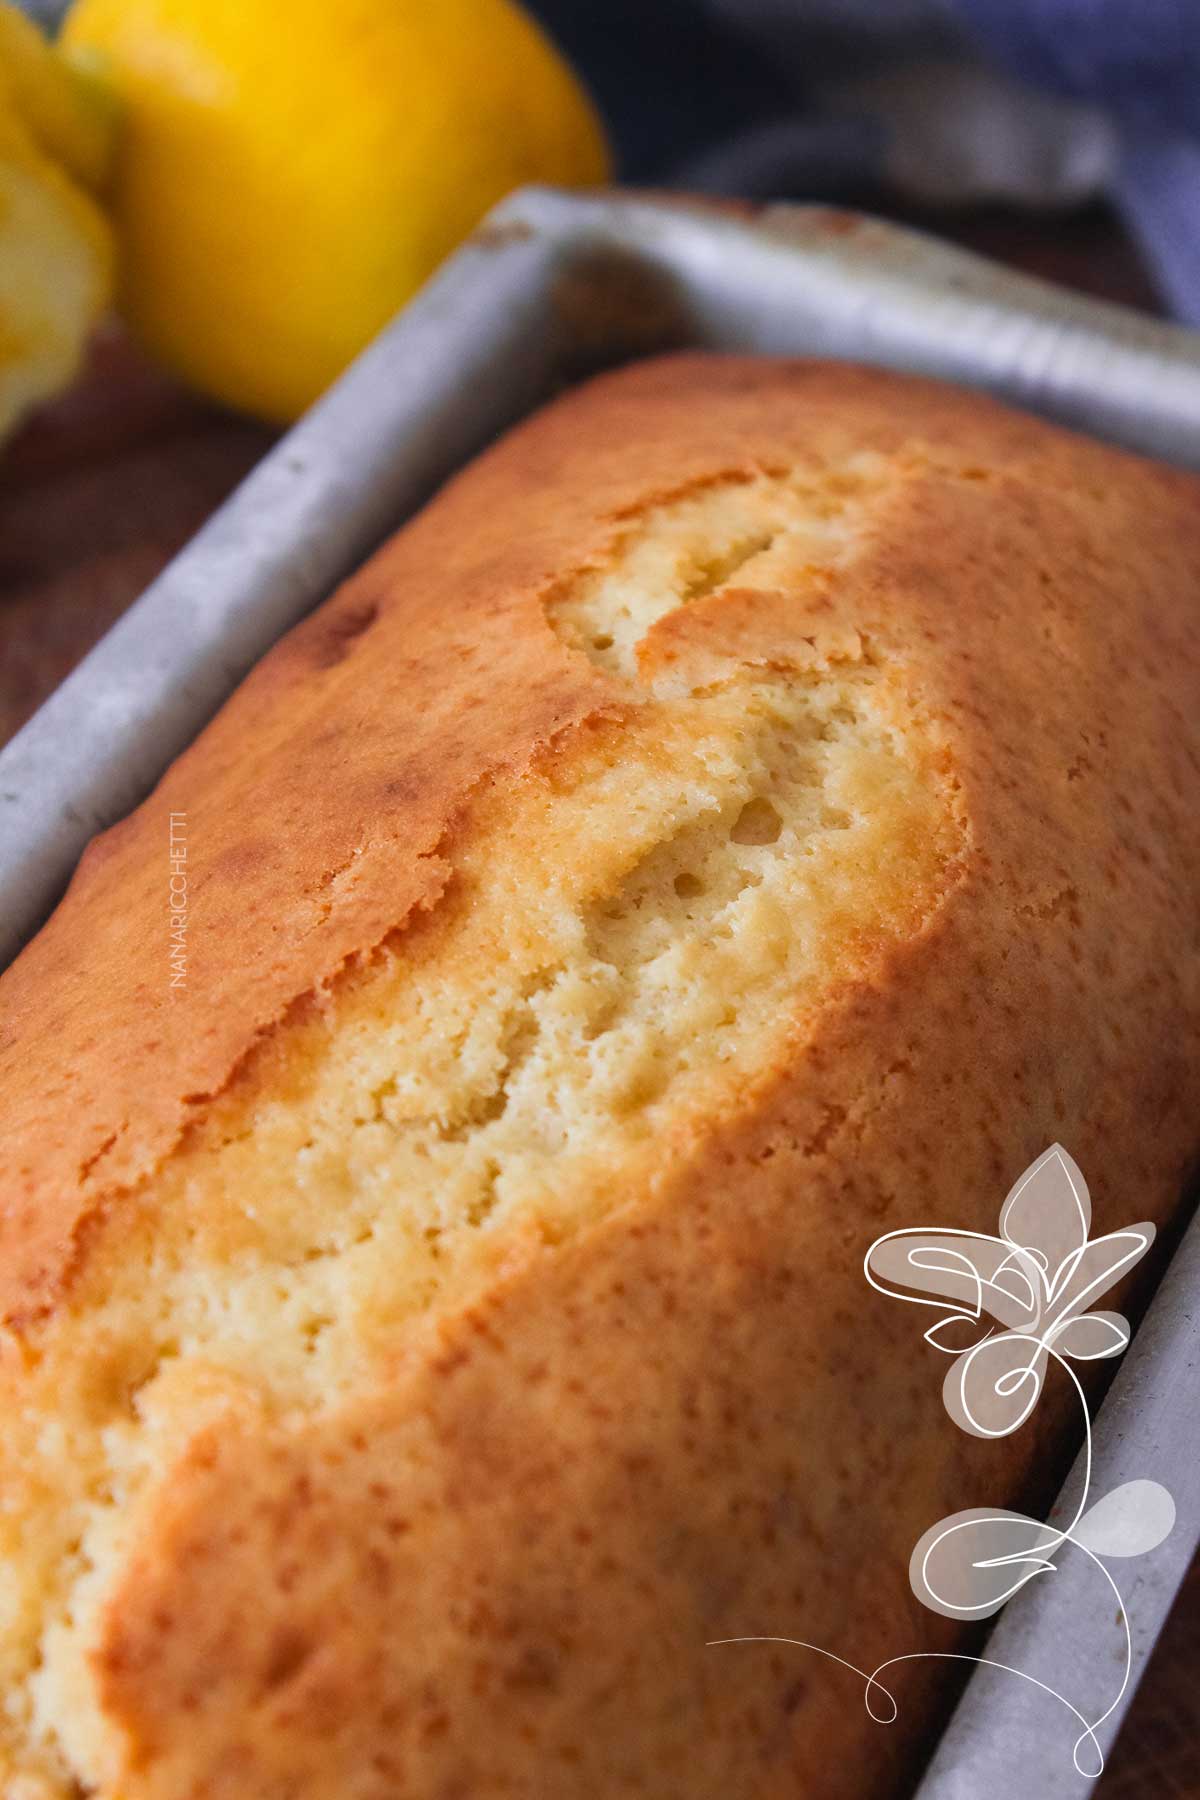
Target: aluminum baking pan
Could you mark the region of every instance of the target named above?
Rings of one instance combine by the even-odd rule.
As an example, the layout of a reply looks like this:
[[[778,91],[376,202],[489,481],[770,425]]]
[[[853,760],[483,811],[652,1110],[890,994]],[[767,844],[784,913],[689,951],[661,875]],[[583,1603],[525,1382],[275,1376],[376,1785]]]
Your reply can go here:
[[[87,838],[134,806],[257,658],[465,459],[556,387],[590,369],[668,347],[688,345],[853,358],[978,386],[1099,436],[1200,468],[1200,336],[1021,277],[917,234],[829,208],[774,206],[750,212],[637,195],[585,196],[528,188],[505,201],[333,389],[277,446],[0,755],[0,966],[54,905]],[[1106,1489],[1135,1476],[1160,1480],[1177,1499],[1176,1529],[1128,1589],[1134,1643],[1131,1694],[1200,1533],[1200,1468],[1190,1440],[1200,1392],[1200,1236],[1194,1228],[1154,1303],[1096,1424],[1095,1455]],[[1063,1733],[1030,1712],[1029,1684],[980,1672],[967,1689],[921,1788],[922,1800],[1005,1800],[1011,1790],[1052,1800],[1089,1791],[1063,1751]],[[1007,1607],[993,1636],[1013,1665],[1036,1667],[1052,1651],[1059,1665],[1085,1671],[1110,1654],[1102,1622],[1061,1581],[1029,1585]],[[1120,1719],[1116,1711],[1100,1736],[1107,1746]]]

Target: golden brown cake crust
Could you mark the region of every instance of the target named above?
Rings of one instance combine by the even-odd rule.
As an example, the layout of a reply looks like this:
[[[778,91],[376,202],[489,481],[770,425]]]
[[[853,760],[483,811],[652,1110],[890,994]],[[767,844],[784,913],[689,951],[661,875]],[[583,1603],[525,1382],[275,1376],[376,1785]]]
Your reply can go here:
[[[711,1638],[772,1632],[817,1642],[861,1666],[952,1640],[907,1589],[907,1553],[925,1526],[957,1506],[1015,1498],[1053,1424],[989,1446],[953,1429],[908,1312],[873,1296],[860,1275],[865,1245],[884,1229],[930,1221],[991,1230],[1006,1186],[1051,1140],[1064,1140],[1091,1180],[1097,1228],[1169,1215],[1195,1150],[1200,1078],[1200,847],[1192,818],[1200,771],[1200,486],[953,389],[848,367],[687,356],[638,366],[571,394],[483,457],[262,664],[142,809],[92,847],[55,917],[0,983],[5,1183],[0,1273],[7,1317],[36,1339],[38,1317],[64,1300],[98,1223],[168,1155],[264,1039],[445,892],[472,797],[628,703],[621,687],[550,628],[554,596],[657,500],[810,458],[876,452],[897,475],[866,540],[835,578],[815,571],[780,605],[749,587],[667,614],[642,644],[642,671],[703,670],[731,654],[779,669],[867,641],[937,727],[963,838],[925,922],[847,965],[817,1018],[802,1018],[755,1085],[597,1227],[517,1262],[481,1295],[405,1339],[385,1380],[306,1420],[234,1415],[195,1439],[143,1521],[93,1654],[102,1707],[122,1748],[121,1800],[283,1795],[450,1800],[458,1796],[851,1796],[882,1792],[927,1723],[937,1664],[907,1664],[894,1684],[902,1721],[886,1732],[867,1721],[853,1676],[783,1646],[705,1649]],[[205,851],[193,882],[188,1004],[175,1007],[151,947],[165,908],[168,813],[185,808]]]

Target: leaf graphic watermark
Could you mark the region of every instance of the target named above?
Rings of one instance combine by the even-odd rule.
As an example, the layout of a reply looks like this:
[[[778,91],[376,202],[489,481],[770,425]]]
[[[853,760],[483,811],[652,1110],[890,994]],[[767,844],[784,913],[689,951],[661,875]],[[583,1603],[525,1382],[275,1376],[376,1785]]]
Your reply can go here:
[[[1148,1221],[1092,1239],[1090,1197],[1082,1173],[1067,1152],[1056,1143],[1024,1172],[1005,1199],[996,1236],[954,1229],[907,1228],[880,1236],[865,1254],[864,1271],[871,1286],[884,1295],[934,1309],[941,1315],[923,1334],[932,1348],[952,1359],[943,1382],[943,1401],[954,1424],[974,1436],[999,1439],[1020,1429],[1036,1407],[1051,1363],[1063,1370],[1077,1391],[1085,1426],[1083,1490],[1072,1521],[1063,1529],[1007,1509],[978,1507],[961,1510],[931,1525],[914,1546],[909,1565],[910,1586],[921,1604],[947,1617],[973,1621],[993,1616],[1031,1580],[1055,1573],[1056,1558],[1069,1543],[1091,1560],[1112,1590],[1124,1636],[1124,1669],[1119,1689],[1106,1710],[1091,1720],[1064,1695],[1023,1671],[988,1659],[923,1652],[894,1657],[868,1672],[803,1639],[775,1638],[832,1658],[864,1679],[867,1711],[880,1724],[894,1720],[897,1703],[878,1678],[888,1667],[927,1656],[992,1666],[1032,1683],[1062,1703],[1083,1728],[1074,1743],[1073,1762],[1080,1775],[1097,1775],[1105,1764],[1095,1732],[1120,1704],[1129,1680],[1133,1652],[1128,1619],[1116,1582],[1102,1560],[1145,1554],[1163,1541],[1174,1526],[1175,1505],[1167,1489],[1148,1479],[1130,1480],[1089,1506],[1093,1443],[1088,1405],[1073,1364],[1120,1355],[1130,1340],[1129,1324],[1121,1314],[1092,1307],[1146,1253],[1156,1233]],[[765,1641],[739,1637],[718,1643]]]

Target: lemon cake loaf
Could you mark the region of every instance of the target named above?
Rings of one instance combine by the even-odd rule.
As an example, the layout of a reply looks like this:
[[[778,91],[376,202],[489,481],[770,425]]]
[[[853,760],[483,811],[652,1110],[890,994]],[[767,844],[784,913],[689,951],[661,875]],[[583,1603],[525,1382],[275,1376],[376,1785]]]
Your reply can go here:
[[[7,1800],[473,1800],[493,1796],[754,1800],[894,1794],[938,1713],[947,1665],[915,1660],[892,1671],[898,1722],[875,1725],[854,1675],[795,1646],[712,1644],[751,1633],[807,1640],[859,1667],[961,1641],[908,1587],[908,1553],[939,1511],[1016,1498],[1063,1467],[1063,1411],[993,1444],[955,1429],[913,1319],[863,1280],[863,1251],[886,1229],[926,1223],[992,1231],[1005,1190],[1042,1148],[1061,1139],[1090,1179],[1098,1229],[1172,1214],[1200,1141],[1200,483],[953,388],[852,367],[686,354],[608,374],[560,399],[487,451],[259,665],[139,809],[90,845],[57,912],[0,981],[0,1791]],[[186,843],[186,957],[173,954],[170,876]]]

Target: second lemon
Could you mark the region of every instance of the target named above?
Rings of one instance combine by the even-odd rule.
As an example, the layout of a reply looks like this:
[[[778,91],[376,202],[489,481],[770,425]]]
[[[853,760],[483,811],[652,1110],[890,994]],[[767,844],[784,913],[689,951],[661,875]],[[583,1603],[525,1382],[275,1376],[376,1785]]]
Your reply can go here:
[[[261,0],[76,0],[63,31],[67,49],[94,61],[116,89],[124,111],[114,195],[123,309],[147,346],[198,388],[229,404],[279,420],[291,419],[318,395],[498,198],[526,180],[584,184],[605,179],[607,158],[602,129],[579,83],[530,18],[509,0],[290,0],[286,8]]]

